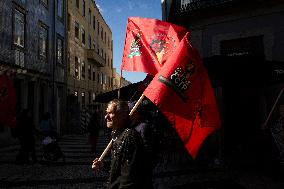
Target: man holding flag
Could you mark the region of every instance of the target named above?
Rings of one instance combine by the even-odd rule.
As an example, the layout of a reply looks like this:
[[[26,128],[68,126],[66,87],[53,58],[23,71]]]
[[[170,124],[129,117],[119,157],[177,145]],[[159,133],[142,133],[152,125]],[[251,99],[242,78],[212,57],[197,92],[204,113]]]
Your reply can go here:
[[[131,111],[130,116],[136,110],[139,104],[145,96],[155,104],[175,129],[189,154],[195,159],[200,146],[207,136],[220,127],[220,119],[214,93],[205,68],[197,52],[188,41],[189,33],[186,29],[179,26],[158,20],[143,18],[136,18],[130,17],[128,21],[121,70],[145,72],[155,77],[149,84],[140,98]],[[99,159],[94,160],[93,167],[99,167],[100,161],[112,143],[110,143]]]

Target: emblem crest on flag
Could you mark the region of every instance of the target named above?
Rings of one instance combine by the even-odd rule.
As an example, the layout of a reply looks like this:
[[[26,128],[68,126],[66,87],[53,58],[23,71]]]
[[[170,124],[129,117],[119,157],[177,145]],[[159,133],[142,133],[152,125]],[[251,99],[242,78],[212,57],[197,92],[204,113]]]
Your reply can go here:
[[[134,37],[134,38],[131,43],[130,50],[130,54],[129,52],[128,58],[133,58],[135,56],[140,56],[141,54],[140,48],[142,47],[141,41],[141,37],[142,33],[141,35],[138,31],[135,36]]]
[[[191,84],[190,76],[194,74],[195,72],[195,65],[191,60],[189,63],[184,66],[186,67],[177,67],[173,72],[168,78],[162,77],[164,76],[159,76],[158,80],[163,83],[169,87],[174,91],[186,102],[187,100],[187,95],[185,94],[188,89],[190,88]]]
[[[154,52],[158,60],[159,64],[163,65],[162,64],[162,60],[163,56],[174,51],[176,47],[176,44],[174,38],[170,36],[163,33],[159,33],[159,34],[152,36],[150,40],[150,47]],[[153,60],[155,63],[155,59],[153,56]]]

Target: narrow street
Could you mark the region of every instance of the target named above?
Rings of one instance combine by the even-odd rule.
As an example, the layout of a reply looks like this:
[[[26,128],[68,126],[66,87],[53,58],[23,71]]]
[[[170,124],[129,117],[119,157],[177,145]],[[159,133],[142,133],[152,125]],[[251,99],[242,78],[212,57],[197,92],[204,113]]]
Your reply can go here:
[[[107,178],[107,172],[93,172],[91,168],[91,163],[95,156],[91,154],[90,146],[88,143],[88,139],[87,135],[69,135],[67,136],[63,136],[59,142],[60,147],[65,155],[66,160],[65,164],[60,158],[56,163],[45,164],[41,163],[42,148],[38,140],[37,145],[37,156],[39,163],[31,165],[16,165],[14,162],[20,146],[16,145],[11,146],[0,149],[0,188],[105,188],[104,184]],[[100,137],[98,144],[98,152],[102,151],[106,145],[105,137]]]
[[[106,184],[109,172],[105,171],[92,172],[91,167],[91,163],[95,156],[91,153],[87,135],[66,135],[60,139],[59,144],[66,158],[65,164],[60,158],[56,163],[44,164],[40,161],[42,154],[42,147],[39,140],[37,142],[37,157],[40,162],[32,165],[15,165],[15,159],[20,146],[17,144],[0,149],[0,188],[22,188],[29,189],[33,188],[42,189],[46,189],[50,188],[54,189],[65,188],[78,189],[82,188],[87,189],[95,189],[106,188]],[[196,167],[192,164],[190,165],[184,157],[173,153],[165,153],[159,155],[158,162],[154,170],[154,189],[184,189],[188,188],[195,189],[219,189],[223,188],[238,189],[280,189],[284,188],[284,183],[282,179],[275,180],[256,170],[219,168],[201,169]],[[98,143],[97,156],[99,156],[107,144],[107,138],[101,133]]]

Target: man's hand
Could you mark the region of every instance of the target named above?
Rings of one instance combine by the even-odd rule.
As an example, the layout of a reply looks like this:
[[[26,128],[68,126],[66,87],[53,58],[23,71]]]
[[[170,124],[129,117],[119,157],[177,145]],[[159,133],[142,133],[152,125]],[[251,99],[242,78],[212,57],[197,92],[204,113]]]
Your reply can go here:
[[[99,158],[95,158],[97,159],[93,160],[92,169],[94,170],[98,170],[103,167],[103,162],[98,160],[100,159]]]
[[[262,129],[260,130],[266,130],[267,128],[267,124],[263,123],[262,123],[260,128]]]

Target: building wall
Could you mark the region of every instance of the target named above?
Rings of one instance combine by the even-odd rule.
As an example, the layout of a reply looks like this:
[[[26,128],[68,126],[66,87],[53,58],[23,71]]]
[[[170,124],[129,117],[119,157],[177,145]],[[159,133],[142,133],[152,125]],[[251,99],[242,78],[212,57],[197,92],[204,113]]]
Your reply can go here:
[[[167,21],[186,27],[191,30],[191,35],[190,40],[193,46],[198,49],[203,58],[211,57],[215,55],[223,55],[221,46],[223,42],[227,41],[249,39],[255,37],[261,38],[261,45],[257,46],[252,50],[262,50],[263,45],[262,60],[256,56],[249,61],[243,62],[213,62],[216,66],[214,69],[228,68],[227,64],[236,68],[241,65],[243,68],[239,73],[234,72],[233,76],[228,74],[218,85],[218,89],[220,93],[216,93],[222,118],[222,126],[219,138],[219,153],[227,152],[228,157],[240,154],[246,154],[248,158],[240,160],[246,161],[250,158],[267,164],[267,160],[262,153],[269,154],[268,149],[259,149],[262,143],[271,144],[259,132],[261,123],[264,122],[281,88],[280,83],[276,84],[271,84],[262,78],[257,81],[253,80],[259,69],[258,64],[265,62],[265,64],[272,63],[271,61],[276,61],[280,63],[284,61],[283,49],[284,27],[283,19],[284,5],[283,1],[278,0],[266,1],[262,0],[252,1],[227,1],[217,0],[212,2],[219,2],[219,5],[199,7],[194,7],[191,9],[185,9],[181,11],[173,5]],[[247,71],[248,67],[251,74],[244,76],[243,71]],[[231,43],[233,48],[241,48],[246,49],[246,46],[240,47]],[[196,1],[186,1],[187,3],[203,1]],[[242,56],[237,54],[229,56]],[[184,1],[175,1],[178,2],[186,2]],[[283,101],[283,97],[280,101]]]
[[[284,45],[283,41],[284,35],[284,23],[280,21],[283,20],[284,4],[282,3],[276,3],[269,6],[261,5],[261,4],[252,8],[243,8],[247,5],[244,2],[242,6],[228,7],[226,13],[224,10],[217,13],[207,13],[204,11],[199,14],[194,13],[190,16],[184,17],[180,23],[191,30],[191,41],[194,47],[198,48],[203,57],[209,57],[215,55],[220,55],[220,41],[235,39],[262,35],[263,37],[264,50],[266,60],[284,61],[284,55],[280,52]],[[207,12],[212,12],[212,10]]]
[[[77,96],[77,98],[81,107],[83,106],[82,93],[85,93],[85,106],[92,104],[96,94],[112,90],[112,68],[113,66],[112,61],[113,57],[112,46],[112,34],[110,29],[103,18],[95,4],[92,0],[85,0],[85,17],[83,13],[83,1],[79,1],[79,8],[76,4],[76,0],[68,0],[68,76],[68,94]],[[79,72],[77,78],[75,75],[75,57],[78,57],[79,65],[77,68]],[[75,23],[79,23],[79,38],[75,38]],[[92,55],[100,61],[96,62],[88,58],[87,51],[91,51]],[[83,77],[82,72],[83,68],[82,63],[85,62],[85,77]],[[82,41],[82,35],[83,29],[85,32],[85,45]],[[91,78],[88,77],[88,67],[91,66]],[[89,45],[89,35],[91,38],[91,45]],[[89,100],[89,92],[91,95],[91,100]],[[89,15],[89,10],[91,14],[91,21]],[[104,37],[100,37],[102,33]]]
[[[66,91],[65,86],[65,51],[64,53],[65,45],[65,11],[62,15],[62,22],[57,16],[57,1],[48,1],[47,5],[43,4],[41,0],[34,0],[30,1],[24,0],[4,0],[0,2],[0,52],[0,67],[1,71],[7,71],[12,74],[17,97],[17,113],[26,108],[30,109],[33,115],[35,125],[38,126],[41,117],[44,112],[48,111],[52,114],[58,132],[60,133],[64,124],[64,113],[58,114],[66,108],[64,91]],[[24,15],[24,47],[22,48],[14,44],[13,31],[14,27],[15,9]],[[46,60],[42,59],[39,53],[40,28],[42,26],[47,30]],[[57,36],[61,36],[63,42],[62,53],[62,63],[59,64],[56,60],[57,56],[57,44],[56,42]],[[62,8],[67,8],[63,0]]]

